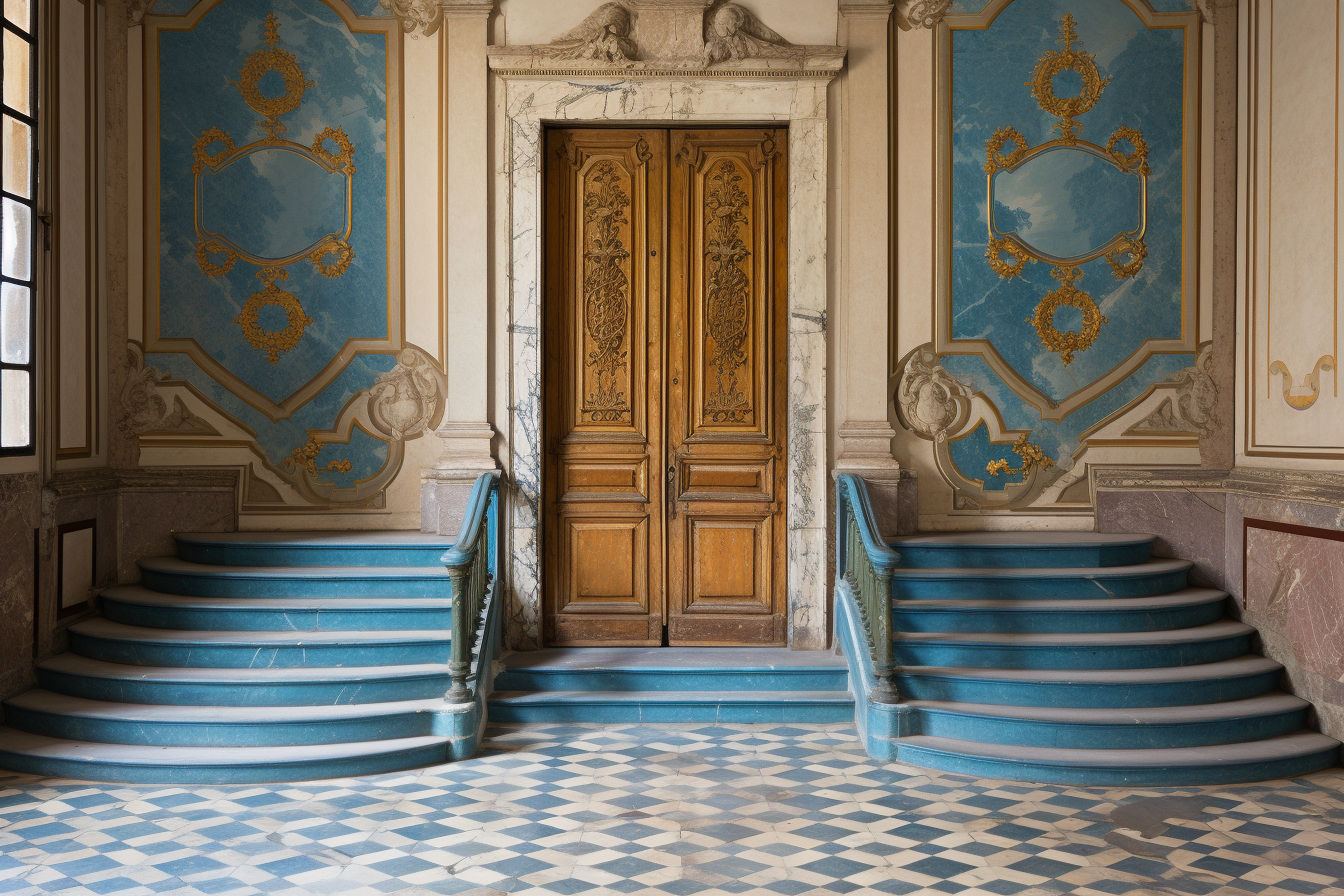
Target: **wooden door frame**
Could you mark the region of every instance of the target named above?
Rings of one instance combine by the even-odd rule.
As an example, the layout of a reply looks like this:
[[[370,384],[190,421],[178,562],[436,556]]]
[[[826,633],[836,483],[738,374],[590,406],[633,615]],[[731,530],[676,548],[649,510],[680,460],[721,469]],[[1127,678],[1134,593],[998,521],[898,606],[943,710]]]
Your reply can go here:
[[[787,350],[789,359],[787,472],[788,480],[786,578],[789,646],[796,649],[825,649],[830,643],[830,585],[826,561],[829,482],[827,464],[826,312],[829,300],[827,253],[827,87],[834,69],[728,77],[692,72],[645,77],[569,72],[495,70],[501,86],[499,143],[502,175],[496,182],[502,246],[496,283],[496,319],[508,323],[497,332],[510,363],[497,380],[497,419],[508,423],[503,435],[510,476],[509,524],[505,533],[508,555],[506,638],[513,649],[529,650],[541,647],[541,430],[542,161],[542,130],[549,125],[574,127],[589,123],[629,126],[718,127],[734,122],[788,127],[789,159]]]

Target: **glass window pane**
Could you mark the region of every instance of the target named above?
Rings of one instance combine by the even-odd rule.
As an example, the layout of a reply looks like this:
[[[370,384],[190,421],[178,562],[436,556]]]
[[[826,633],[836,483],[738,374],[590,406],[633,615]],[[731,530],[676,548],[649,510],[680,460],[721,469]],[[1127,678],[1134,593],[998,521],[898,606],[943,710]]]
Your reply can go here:
[[[31,129],[24,123],[6,115],[0,125],[0,137],[3,141],[3,187],[6,191],[28,198],[32,197],[31,160]]]
[[[27,32],[31,32],[30,18],[31,14],[29,0],[4,0],[4,14],[7,19]]]
[[[21,370],[1,370],[0,375],[0,448],[26,447],[30,443],[29,372]]]
[[[23,38],[9,31],[5,31],[3,41],[3,103],[25,114],[30,114],[30,70],[31,56],[29,43]]]
[[[10,283],[4,283],[0,289],[0,361],[13,364],[27,364],[30,357],[30,288]]]
[[[6,198],[3,202],[3,218],[0,224],[0,234],[3,238],[0,248],[0,269],[4,275],[24,280],[31,279],[31,211],[29,207],[19,202]]]

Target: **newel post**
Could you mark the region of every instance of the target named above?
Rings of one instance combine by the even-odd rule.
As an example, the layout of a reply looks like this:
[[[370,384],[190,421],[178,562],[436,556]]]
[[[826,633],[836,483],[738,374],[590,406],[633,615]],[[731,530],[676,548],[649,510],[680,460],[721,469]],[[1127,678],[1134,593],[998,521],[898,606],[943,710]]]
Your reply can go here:
[[[452,619],[449,672],[451,685],[445,699],[450,703],[467,702],[471,696],[466,684],[471,664],[471,636],[469,632],[470,617],[469,606],[471,602],[468,592],[468,567],[460,564],[448,568],[452,597],[451,613]]]

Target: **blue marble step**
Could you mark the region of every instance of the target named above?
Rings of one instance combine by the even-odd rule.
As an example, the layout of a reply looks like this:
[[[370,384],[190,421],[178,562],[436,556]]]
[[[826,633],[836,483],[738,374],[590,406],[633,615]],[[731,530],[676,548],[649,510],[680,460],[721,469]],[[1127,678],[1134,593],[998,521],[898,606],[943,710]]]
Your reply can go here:
[[[1333,767],[1339,760],[1340,742],[1315,732],[1304,731],[1277,737],[1230,744],[1152,749],[1081,749],[991,744],[922,735],[896,739],[896,760],[967,775],[1031,782],[1096,786],[1171,786],[1243,783],[1298,776]]]
[[[23,773],[99,781],[155,784],[230,783],[234,784],[280,782],[377,774],[436,764],[448,759],[448,737],[424,736],[338,744],[240,747],[160,746],[148,750],[138,745],[94,743],[57,739],[0,727],[0,768]]]
[[[1223,618],[1227,596],[1225,592],[1210,589],[1188,588],[1172,594],[1148,597],[1079,601],[1051,600],[893,600],[894,630],[906,632],[987,632],[1020,633],[1146,632],[1186,628],[1209,624]]]
[[[708,648],[559,648],[510,654],[504,660],[505,668],[495,678],[494,687],[502,691],[700,691],[848,691],[848,668],[843,658],[824,651],[794,651],[783,648]]]
[[[443,553],[453,544],[450,537],[416,531],[388,530],[384,531],[357,531],[190,533],[176,534],[177,556],[182,560],[199,564],[233,566],[299,566],[438,567]]]
[[[1060,568],[1111,567],[1141,564],[1149,560],[1154,537],[1150,535],[1047,531],[979,531],[937,533],[898,537],[890,544],[900,555],[900,565],[905,568]]]
[[[911,710],[910,727],[913,733],[938,737],[1010,745],[1092,749],[1145,749],[1212,745],[1268,738],[1292,733],[1304,727],[1309,703],[1295,696],[1276,692],[1246,699],[1200,705],[1135,708],[1068,708],[1008,706],[916,700],[905,703]]]
[[[194,597],[158,593],[139,586],[118,586],[101,591],[99,599],[104,616],[116,622],[153,628],[204,631],[309,631],[446,630],[451,628],[451,599],[346,598],[342,599],[284,598]]]
[[[1070,600],[1094,600],[1157,596],[1179,591],[1187,586],[1187,572],[1193,564],[1180,560],[1154,560],[1135,565],[1100,568],[979,568],[895,569],[892,578],[892,597],[898,600],[924,599],[945,600],[962,598],[985,599]]]
[[[1249,651],[1254,628],[1236,621],[1224,620],[1193,628],[1150,632],[1058,633],[899,633],[892,637],[896,663],[906,667],[967,667],[1001,669],[1140,669],[1207,664],[1242,656]]]
[[[451,597],[447,569],[423,567],[255,567],[194,564],[172,556],[138,560],[142,586],[157,592],[186,596],[264,598],[427,598],[444,599]]]
[[[853,699],[848,693],[833,690],[817,691],[745,691],[603,691],[584,690],[532,692],[495,691],[489,702],[488,711],[491,722],[541,723],[546,722],[672,723],[691,722],[750,723],[758,722],[789,723],[849,722],[854,718]]]
[[[186,706],[282,706],[364,704],[443,697],[450,685],[447,664],[357,667],[297,668],[216,668],[139,666],[105,662],[67,652],[37,664],[38,685],[48,691],[91,699],[126,703]]]
[[[1093,708],[1131,708],[1190,705],[1240,700],[1276,691],[1283,666],[1267,658],[1247,655],[1214,663],[1147,669],[1081,670],[1036,670],[906,666],[894,676],[898,691],[905,699],[1022,706],[1043,706]]]
[[[291,632],[285,631],[184,631],[131,626],[98,617],[72,626],[69,631],[72,652],[94,660],[140,666],[185,666],[219,668],[305,668],[386,666],[443,663],[449,661],[450,635],[448,631]]]
[[[156,746],[286,746],[380,740],[430,735],[433,727],[433,710],[443,705],[441,698],[368,704],[346,704],[307,706],[183,706],[134,704],[87,699],[35,689],[3,702],[6,723],[17,729],[41,735],[78,741]]]

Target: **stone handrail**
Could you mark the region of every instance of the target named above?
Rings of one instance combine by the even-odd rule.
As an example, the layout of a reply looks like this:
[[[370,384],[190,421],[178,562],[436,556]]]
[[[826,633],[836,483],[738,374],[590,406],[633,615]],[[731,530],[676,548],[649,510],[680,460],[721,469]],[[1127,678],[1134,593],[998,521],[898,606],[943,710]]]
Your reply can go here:
[[[449,573],[452,601],[452,626],[449,670],[451,686],[446,698],[449,703],[467,702],[475,696],[469,681],[480,677],[472,674],[473,665],[484,634],[483,627],[489,602],[494,594],[494,583],[498,568],[498,504],[500,471],[491,471],[481,475],[474,484],[456,542],[441,558]]]
[[[866,486],[861,477],[851,474],[841,474],[836,477],[836,580],[846,582],[853,594],[867,639],[872,673],[876,679],[871,700],[880,703],[896,703],[899,697],[893,681],[895,671],[892,642],[891,584],[892,572],[899,564],[899,555],[883,541],[877,529]]]

